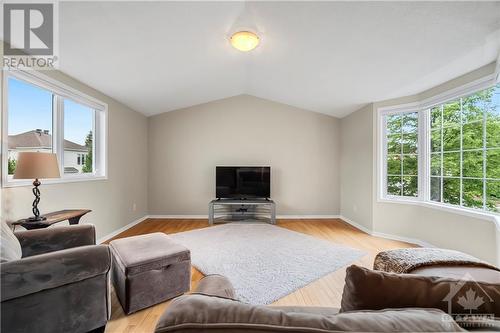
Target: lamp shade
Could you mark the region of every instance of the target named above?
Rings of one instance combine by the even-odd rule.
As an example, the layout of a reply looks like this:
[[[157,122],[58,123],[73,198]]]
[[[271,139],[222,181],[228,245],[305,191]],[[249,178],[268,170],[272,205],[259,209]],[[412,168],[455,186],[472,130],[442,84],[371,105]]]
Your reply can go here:
[[[15,172],[13,178],[16,179],[32,179],[59,178],[60,176],[59,168],[56,154],[52,153],[28,152],[19,152]]]

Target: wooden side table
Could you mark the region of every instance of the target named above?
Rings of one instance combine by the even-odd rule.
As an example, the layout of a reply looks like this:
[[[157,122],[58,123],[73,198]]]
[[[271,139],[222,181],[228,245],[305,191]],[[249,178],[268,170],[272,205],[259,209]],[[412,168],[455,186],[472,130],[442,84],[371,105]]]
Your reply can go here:
[[[29,221],[26,219],[22,219],[12,223],[13,226],[20,225],[25,228],[29,230],[34,229],[46,228],[54,224],[59,222],[68,220],[70,225],[74,225],[79,223],[81,217],[92,211],[90,210],[83,209],[81,210],[63,210],[49,213],[44,215],[47,219],[40,221]]]

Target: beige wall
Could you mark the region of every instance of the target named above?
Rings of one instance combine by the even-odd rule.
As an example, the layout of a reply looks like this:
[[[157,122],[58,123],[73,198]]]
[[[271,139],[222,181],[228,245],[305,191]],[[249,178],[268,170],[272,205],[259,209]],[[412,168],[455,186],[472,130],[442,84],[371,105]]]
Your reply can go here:
[[[307,111],[247,95],[234,97],[149,117],[149,213],[155,215],[207,215],[208,203],[215,195],[215,165],[270,165],[272,169],[272,197],[277,203],[277,213],[289,215],[339,215],[339,159],[340,139],[339,120],[333,117]]]
[[[379,233],[420,240],[438,247],[449,248],[465,252],[495,264],[500,264],[500,251],[498,247],[497,238],[498,229],[494,223],[489,220],[485,220],[425,206],[407,204],[378,202],[374,200],[373,211],[373,218],[374,230]]]
[[[341,177],[340,184],[340,194],[341,216],[359,225],[368,230],[372,230],[372,183],[373,147],[372,143],[373,133],[372,119],[373,105],[369,104],[363,108],[341,119],[340,125],[341,129],[341,136],[340,173]]]
[[[47,75],[108,104],[109,110],[108,149],[109,153],[108,168],[108,180],[104,180],[47,185],[41,185],[41,200],[39,207],[42,213],[56,210],[72,208],[86,208],[94,210],[82,219],[82,222],[95,224],[97,229],[97,237],[100,238],[118,229],[147,214],[147,119],[144,115],[140,114],[87,86],[59,72],[53,71],[44,71]],[[30,216],[33,197],[30,186],[24,187],[1,188],[1,218],[8,221]],[[133,206],[135,202],[136,208],[134,212]]]

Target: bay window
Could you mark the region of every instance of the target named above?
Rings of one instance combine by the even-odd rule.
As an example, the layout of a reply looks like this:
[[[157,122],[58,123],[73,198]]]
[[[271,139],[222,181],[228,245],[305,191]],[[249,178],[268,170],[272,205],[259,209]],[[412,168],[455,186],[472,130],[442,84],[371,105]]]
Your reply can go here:
[[[405,106],[380,111],[382,161],[381,165],[381,194],[384,199],[390,200],[409,199],[494,213],[500,214],[500,84],[496,84],[456,96]]]

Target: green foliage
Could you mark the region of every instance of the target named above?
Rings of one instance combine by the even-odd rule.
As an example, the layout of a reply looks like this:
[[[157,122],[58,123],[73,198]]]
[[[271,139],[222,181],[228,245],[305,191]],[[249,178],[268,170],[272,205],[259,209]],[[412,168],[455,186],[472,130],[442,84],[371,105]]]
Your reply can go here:
[[[448,153],[443,153],[443,176],[452,177],[456,177],[460,176],[460,153],[458,152],[452,152]]]
[[[403,176],[403,184],[402,182],[403,188],[403,195],[406,196],[413,197],[417,197],[418,195],[418,177],[414,176]]]
[[[482,179],[463,179],[463,205],[467,207],[478,208],[482,208],[483,204],[483,183]]]
[[[500,212],[500,180],[489,180],[487,181],[486,182],[486,205],[488,210],[496,212]]]
[[[90,131],[87,136],[85,141],[85,145],[88,149],[88,153],[85,159],[85,162],[83,167],[82,168],[82,172],[85,173],[92,173],[93,171],[93,135],[92,131]]]
[[[8,173],[9,175],[13,175],[15,171],[17,163],[18,162],[14,159],[8,158]]]
[[[451,204],[456,205],[460,204],[460,180],[457,178],[444,178],[443,181],[443,202]]]
[[[410,175],[408,176],[414,175],[414,176],[418,175],[418,162],[417,155],[403,155],[403,175]]]
[[[390,155],[389,154],[387,163],[388,163],[387,167],[387,171],[388,175],[400,175],[401,173],[401,166],[402,168],[401,161],[401,156],[399,155]]]

